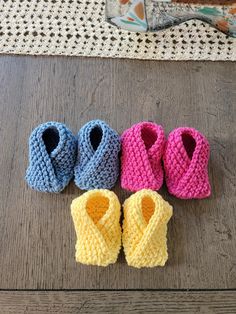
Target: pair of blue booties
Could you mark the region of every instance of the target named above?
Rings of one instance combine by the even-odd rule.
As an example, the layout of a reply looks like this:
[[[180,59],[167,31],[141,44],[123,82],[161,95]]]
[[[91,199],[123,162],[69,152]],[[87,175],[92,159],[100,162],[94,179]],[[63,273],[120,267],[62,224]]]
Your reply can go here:
[[[83,126],[75,137],[65,124],[57,122],[49,122],[42,124],[35,128],[31,134],[29,141],[29,165],[26,174],[26,180],[29,186],[37,191],[46,192],[53,192],[57,193],[63,190],[74,176],[75,183],[81,190],[100,189],[110,189],[114,186],[119,174],[119,162],[120,140],[118,133],[111,128],[104,122],[100,120],[92,120]]]

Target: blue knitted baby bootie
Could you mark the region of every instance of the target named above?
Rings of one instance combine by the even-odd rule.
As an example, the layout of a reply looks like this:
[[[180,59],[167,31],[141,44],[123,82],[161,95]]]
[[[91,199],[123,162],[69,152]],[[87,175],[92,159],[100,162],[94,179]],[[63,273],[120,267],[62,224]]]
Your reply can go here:
[[[29,140],[29,166],[26,172],[26,180],[29,186],[37,191],[46,192],[58,192],[62,191],[72,178],[77,154],[77,142],[76,138],[68,128],[64,124],[56,122],[48,122],[38,126],[38,127],[33,130]]]
[[[104,122],[100,120],[92,120],[82,127],[78,134],[78,151],[79,151],[77,163],[75,170],[75,182],[78,187],[83,190],[98,189],[109,189],[114,186],[119,174],[119,160],[118,156],[120,149],[120,141],[118,133],[112,129]]]

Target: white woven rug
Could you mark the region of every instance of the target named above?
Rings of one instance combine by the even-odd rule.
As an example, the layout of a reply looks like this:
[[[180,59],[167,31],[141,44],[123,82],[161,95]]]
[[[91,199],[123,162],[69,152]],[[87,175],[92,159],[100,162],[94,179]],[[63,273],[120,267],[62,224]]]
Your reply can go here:
[[[92,56],[122,58],[153,59],[158,60],[236,60],[236,40],[228,37],[204,23],[197,21],[191,21],[158,33],[138,34],[119,30],[111,26],[104,21],[105,1],[97,0],[0,0],[0,53],[9,54],[55,55]]]

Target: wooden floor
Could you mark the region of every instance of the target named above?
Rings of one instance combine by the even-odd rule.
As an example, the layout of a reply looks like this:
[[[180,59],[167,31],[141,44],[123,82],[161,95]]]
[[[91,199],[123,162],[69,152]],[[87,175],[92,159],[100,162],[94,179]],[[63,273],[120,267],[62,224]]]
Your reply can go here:
[[[54,57],[17,57],[1,56],[0,61],[0,141],[1,145],[0,168],[0,313],[111,313],[156,313],[236,313],[236,114],[236,64],[223,62],[166,62]],[[134,123],[143,120],[151,120],[163,125],[167,135],[172,129],[182,125],[196,127],[208,137],[211,147],[211,155],[209,167],[212,195],[210,199],[182,201],[170,196],[165,187],[159,192],[174,206],[174,215],[169,224],[168,240],[169,260],[164,268],[144,269],[139,270],[127,266],[122,252],[117,263],[106,268],[90,267],[77,264],[74,258],[75,234],[70,212],[70,202],[81,193],[73,182],[59,195],[41,194],[29,189],[24,180],[28,159],[28,138],[33,128],[42,122],[53,120],[64,122],[76,133],[86,121],[100,117],[120,133]],[[118,183],[115,189],[122,203],[130,194],[121,190]]]

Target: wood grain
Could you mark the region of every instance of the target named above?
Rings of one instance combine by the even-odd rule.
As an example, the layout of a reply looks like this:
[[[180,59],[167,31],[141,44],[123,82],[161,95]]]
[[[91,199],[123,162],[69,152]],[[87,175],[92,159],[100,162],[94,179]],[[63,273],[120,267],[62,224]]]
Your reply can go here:
[[[236,63],[180,62],[166,62],[52,57],[7,57],[0,57],[0,141],[1,145],[0,164],[0,266],[0,288],[5,289],[135,289],[140,288],[166,289],[236,288],[236,199],[235,192],[236,146],[235,79]],[[25,183],[24,178],[28,156],[28,138],[33,128],[44,121],[57,120],[66,123],[75,133],[87,121],[94,118],[100,118],[105,120],[120,133],[134,123],[143,120],[152,120],[163,125],[167,133],[175,127],[186,125],[197,128],[208,137],[211,147],[211,158],[209,166],[210,179],[212,184],[212,195],[210,199],[202,200],[183,201],[170,196],[164,187],[160,192],[174,207],[174,216],[169,224],[168,242],[169,252],[169,260],[165,268],[144,269],[138,270],[127,266],[122,252],[117,263],[106,268],[90,267],[76,264],[74,257],[75,234],[70,213],[70,202],[82,192],[72,183],[59,195],[41,194],[29,189]],[[115,189],[122,203],[129,194],[121,190],[118,183]]]
[[[109,313],[136,313],[172,313],[176,314],[179,313],[192,314],[196,313],[203,314],[235,314],[236,310],[236,292],[151,292],[131,291],[125,292],[119,291],[113,292],[109,291],[73,292],[0,292],[0,302],[1,314],[30,314],[53,313],[73,314],[78,313],[100,313],[104,314]]]

